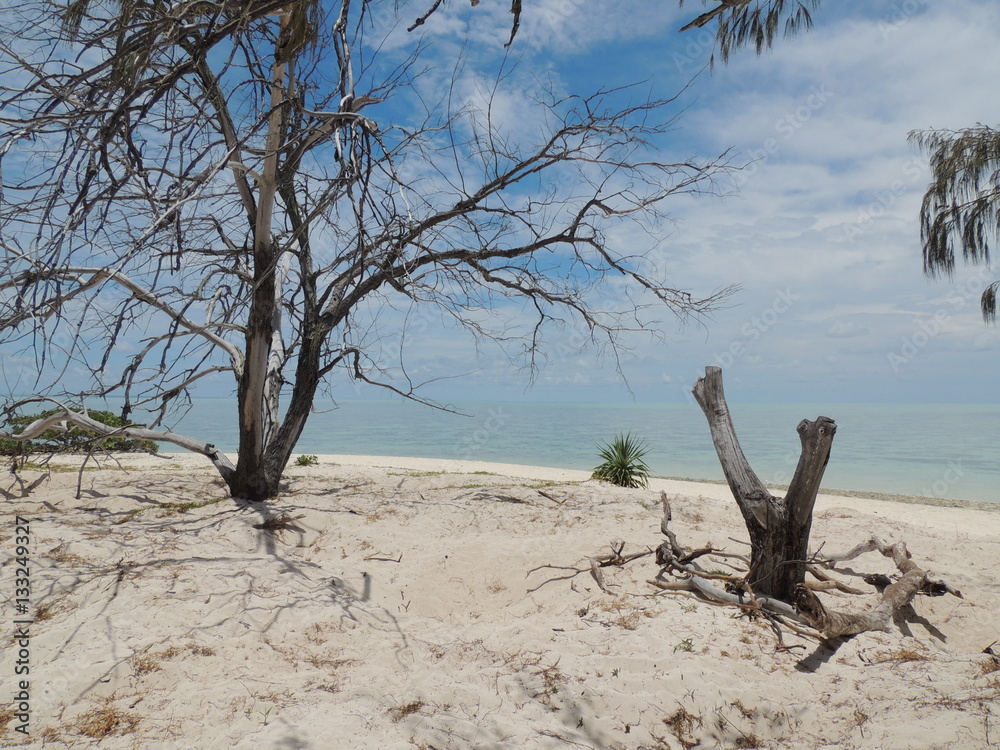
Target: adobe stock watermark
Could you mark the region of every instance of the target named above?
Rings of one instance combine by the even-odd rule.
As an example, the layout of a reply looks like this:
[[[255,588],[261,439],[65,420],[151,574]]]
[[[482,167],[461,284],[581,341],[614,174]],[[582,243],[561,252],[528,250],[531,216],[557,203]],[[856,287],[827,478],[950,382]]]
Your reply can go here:
[[[692,391],[697,380],[705,374],[704,369],[694,370],[693,375],[689,378],[666,372],[662,372],[660,376],[660,383],[671,388],[676,388],[683,401],[692,405],[697,405],[697,402],[693,395]]]
[[[391,372],[386,382],[392,383],[399,373],[406,370],[406,354],[412,349],[419,352],[422,338],[431,336],[443,326],[439,311],[431,303],[415,304],[394,323],[385,322],[375,340],[360,340],[353,343],[361,350],[361,365],[363,370]],[[378,387],[361,378],[354,377],[352,369],[349,384],[355,397],[359,397],[365,392]],[[392,371],[393,365],[384,364],[391,358],[395,358],[397,371]],[[380,317],[378,313],[374,313],[373,318]],[[346,348],[348,343],[340,345]]]
[[[943,473],[941,477],[935,481],[928,487],[924,487],[920,493],[924,496],[946,497],[950,489],[961,482],[965,475],[965,471],[962,466],[961,459],[957,460],[949,460],[948,467]]]
[[[550,22],[568,18],[579,10],[583,4],[585,0],[558,0],[560,1],[546,7],[545,12],[551,25],[557,28],[561,25]],[[478,4],[478,1],[473,5]]]
[[[578,317],[572,318],[571,322],[567,321],[564,328],[559,329],[563,334],[556,339],[549,350],[560,365],[565,365],[573,358],[582,355],[588,346],[594,343],[603,330],[614,330],[617,325],[615,320],[629,312],[618,309],[608,298],[598,304],[587,308],[590,320],[595,324],[593,328],[589,327],[586,321]],[[643,259],[648,263],[652,262],[648,256]]]
[[[773,129],[780,138],[768,137],[756,148],[750,148],[747,154],[751,161],[745,168],[734,173],[733,179],[736,187],[740,188],[757,172],[761,165],[780,152],[782,144],[793,138],[834,95],[824,83],[819,86],[812,86],[808,95],[801,105],[786,112],[774,122]]]
[[[553,353],[557,358],[559,363],[564,365],[573,357],[579,356],[593,339],[593,335],[588,331],[584,331],[578,328],[574,328],[568,336],[558,339],[553,347]]]
[[[878,27],[884,41],[910,21],[913,16],[927,7],[926,0],[901,0],[901,2],[894,3],[888,16],[879,22]]]
[[[740,337],[733,340],[723,352],[715,352],[713,364],[724,369],[731,367],[734,363],[748,353],[748,346],[756,342],[775,325],[778,321],[793,305],[800,297],[792,292],[790,288],[775,291],[775,297],[770,306],[744,323],[740,330]]]
[[[888,364],[894,373],[898,374],[900,370],[915,359],[944,329],[945,324],[951,319],[952,314],[947,307],[940,307],[932,315],[917,320],[916,330],[902,338],[899,347],[887,353]],[[992,274],[986,269],[981,269],[978,274],[968,279],[945,297],[946,301],[953,311],[962,309],[974,302],[978,310],[978,302],[983,288],[992,278]]]
[[[798,466],[801,455],[799,451],[792,449],[785,452],[781,459],[781,468],[773,469],[768,477],[765,481],[766,484],[776,485],[780,487],[787,487],[790,483],[795,471]]]
[[[859,210],[857,219],[844,227],[845,238],[852,242],[867,232],[876,220],[886,215],[887,212],[910,187],[926,174],[926,165],[919,159],[912,157],[904,163],[902,173],[907,180],[898,179],[893,181],[887,189],[874,192],[872,201]]]
[[[696,66],[700,69],[706,65],[708,57],[716,45],[716,35],[707,28],[702,27],[694,34],[687,37],[687,43],[682,51],[675,51],[671,56],[677,72],[684,72],[688,67]]]
[[[509,419],[509,415],[505,414],[502,408],[498,407],[487,409],[487,415],[478,428],[473,431],[454,446],[455,453],[463,460],[473,459],[489,443],[492,438],[507,426]]]
[[[724,350],[713,352],[711,365],[727,369],[748,354],[752,345],[777,324],[779,320],[801,298],[789,288],[775,290],[775,295],[770,305],[757,314],[749,318],[740,328],[740,335],[732,340]],[[703,369],[699,367],[689,378],[662,371],[660,378],[662,384],[677,389],[684,401],[690,404],[696,404],[692,391],[694,384],[705,374]]]

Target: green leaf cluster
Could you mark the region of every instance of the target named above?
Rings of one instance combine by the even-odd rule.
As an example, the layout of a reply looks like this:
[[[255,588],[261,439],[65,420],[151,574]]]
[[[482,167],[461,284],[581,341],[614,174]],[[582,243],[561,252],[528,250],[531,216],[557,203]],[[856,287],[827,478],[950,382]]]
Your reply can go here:
[[[145,452],[160,450],[158,444],[152,441],[123,437],[109,437],[98,435],[72,424],[68,430],[51,429],[47,430],[34,439],[26,441],[17,441],[9,439],[0,439],[0,456],[20,456],[43,453],[87,453],[97,451],[112,453]],[[37,420],[54,415],[59,410],[50,410],[38,414],[17,416],[8,419],[7,426],[10,432],[18,434],[26,427]],[[88,416],[97,421],[112,427],[123,427],[127,424],[117,415],[108,411],[89,411]],[[132,428],[145,426],[128,423]]]
[[[630,433],[619,434],[609,443],[598,445],[599,453],[602,463],[594,469],[592,478],[609,482],[622,487],[635,488],[647,486],[650,469],[642,459],[649,451],[648,446]]]

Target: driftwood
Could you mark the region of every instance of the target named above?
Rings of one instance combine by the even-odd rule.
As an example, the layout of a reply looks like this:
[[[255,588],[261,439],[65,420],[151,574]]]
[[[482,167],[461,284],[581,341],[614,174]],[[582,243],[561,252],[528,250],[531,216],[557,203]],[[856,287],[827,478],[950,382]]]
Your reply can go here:
[[[572,573],[547,579],[530,590],[526,593],[533,593],[547,584],[562,580],[571,580],[581,573],[590,572],[598,586],[604,593],[610,593],[602,572],[602,568],[611,566],[620,567],[634,560],[651,555],[654,551],[648,548],[642,551],[628,553],[624,553],[625,541],[617,540],[611,543],[611,553],[589,557],[587,566],[582,568],[571,566],[562,566],[546,564],[538,566],[526,572],[526,577],[537,571],[546,569],[572,571]]]
[[[717,549],[710,545],[694,548],[684,547],[671,527],[672,509],[667,493],[660,492],[662,515],[659,528],[665,539],[657,548],[625,553],[625,543],[619,540],[611,543],[611,552],[589,557],[584,567],[543,564],[528,571],[528,575],[543,569],[571,571],[565,575],[550,578],[530,589],[529,594],[554,581],[569,580],[588,571],[602,591],[612,593],[603,573],[605,567],[620,567],[653,553],[660,570],[656,578],[646,582],[662,592],[692,594],[707,602],[752,611],[766,617],[775,631],[781,648],[785,648],[779,626],[784,626],[803,636],[828,639],[876,630],[888,631],[895,615],[919,594],[938,596],[946,594],[963,597],[958,590],[919,566],[912,560],[904,542],[888,544],[874,537],[841,554],[807,555],[808,563],[803,569],[817,581],[802,582],[795,587],[792,603],[757,591],[753,588],[753,564],[745,555]],[[834,578],[826,572],[842,562],[873,551],[892,559],[901,575],[894,583],[888,576],[855,574],[882,592],[880,601],[867,612],[853,613],[827,609],[813,590],[835,590],[852,596],[866,593]],[[733,575],[709,572],[699,561],[704,557],[727,565],[734,559],[747,567]]]
[[[696,382],[693,393],[707,418],[715,447],[727,481],[743,516],[750,537],[752,574],[749,583],[757,593],[791,602],[796,586],[804,581],[809,537],[815,500],[829,456],[837,426],[831,418],[821,416],[814,420],[801,420],[797,429],[802,446],[799,462],[784,498],[773,496],[751,468],[740,446],[724,395],[721,368],[707,366],[705,375]]]
[[[820,566],[816,564],[806,565],[806,571],[818,580],[814,582],[807,581],[805,584],[808,588],[814,591],[821,590],[836,590],[843,593],[854,594],[861,594],[865,593],[864,591],[854,588],[832,578],[822,570]]]
[[[667,539],[656,551],[656,563],[662,567],[659,576],[647,582],[663,591],[685,591],[697,594],[714,602],[734,605],[742,608],[764,611],[808,625],[808,621],[801,617],[792,606],[785,602],[766,595],[756,595],[746,581],[735,576],[727,576],[707,573],[695,560],[699,556],[719,554],[729,558],[737,557],[746,560],[745,556],[722,552],[709,547],[693,550],[683,547],[670,527],[673,512],[666,492],[660,492],[662,510],[661,531]],[[668,571],[681,577],[672,581],[663,581],[663,577]],[[730,585],[725,589],[719,588],[712,580],[726,580]]]
[[[897,611],[908,605],[919,592],[937,596],[949,593],[963,599],[960,592],[945,582],[935,578],[927,571],[921,568],[912,560],[904,542],[900,542],[890,545],[874,537],[847,553],[826,558],[831,565],[838,561],[852,559],[865,552],[877,551],[893,560],[901,575],[899,580],[885,587],[880,601],[869,612],[851,613],[827,610],[819,599],[807,586],[800,584],[795,591],[795,608],[806,621],[826,638],[852,635],[868,631],[888,631],[893,617]]]
[[[874,537],[845,553],[824,556],[813,555],[806,569],[818,582],[802,582],[795,588],[794,606],[773,597],[756,593],[748,581],[751,577],[752,566],[744,578],[707,573],[694,559],[706,554],[747,559],[707,547],[692,551],[682,546],[671,527],[672,511],[667,494],[661,491],[661,533],[667,538],[656,551],[656,561],[662,567],[659,576],[647,582],[665,592],[690,592],[712,602],[761,611],[784,622],[808,626],[827,639],[875,630],[887,631],[896,613],[911,602],[918,593],[936,596],[948,593],[962,598],[959,591],[920,567],[912,560],[904,542],[888,544]],[[850,560],[873,550],[893,560],[901,575],[895,583],[884,576],[862,576],[874,586],[884,588],[880,601],[867,612],[851,613],[827,609],[813,591],[833,589],[849,594],[865,593],[831,577],[822,568],[833,569],[837,562]],[[726,589],[718,587],[714,581],[727,580]],[[667,572],[676,575],[674,580],[663,580]]]

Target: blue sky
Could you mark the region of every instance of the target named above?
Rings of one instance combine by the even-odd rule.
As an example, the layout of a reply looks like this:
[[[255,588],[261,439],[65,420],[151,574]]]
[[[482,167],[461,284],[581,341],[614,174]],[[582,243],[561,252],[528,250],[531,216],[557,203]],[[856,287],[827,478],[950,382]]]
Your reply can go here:
[[[959,127],[1000,122],[996,82],[1000,77],[1000,9],[993,0],[826,2],[814,14],[814,31],[778,41],[770,54],[740,53],[727,65],[703,71],[679,99],[677,129],[660,145],[667,157],[714,156],[729,148],[748,167],[729,183],[727,197],[679,198],[670,208],[674,222],[661,228],[656,256],[680,286],[704,294],[733,283],[742,285],[725,309],[683,326],[664,318],[665,343],[634,334],[619,361],[625,383],[616,371],[614,358],[590,346],[582,328],[549,332],[548,356],[532,379],[487,345],[477,357],[457,332],[439,331],[411,344],[407,361],[415,380],[455,371],[470,375],[426,388],[426,393],[440,398],[683,401],[705,364],[722,365],[730,400],[810,402],[996,402],[1000,331],[984,325],[979,312],[979,294],[994,277],[989,268],[960,266],[952,280],[930,280],[922,272],[917,210],[929,179],[926,156],[906,141],[910,130]],[[583,94],[599,86],[642,81],[655,95],[672,95],[705,66],[712,51],[714,30],[677,31],[703,9],[700,4],[547,0],[527,3],[515,47],[519,65],[569,91]],[[484,70],[495,56],[508,20],[507,3],[485,1],[476,8],[457,2],[427,24],[427,34],[444,52],[467,39]],[[365,393],[334,387],[335,396],[352,397]]]
[[[666,206],[671,219],[648,231],[620,228],[609,236],[618,246],[645,252],[677,287],[705,296],[736,283],[741,287],[722,310],[682,324],[664,312],[657,335],[624,334],[618,354],[591,341],[580,322],[547,330],[535,372],[488,341],[477,342],[436,315],[417,312],[405,341],[406,374],[415,382],[429,382],[420,394],[438,400],[682,401],[706,365],[722,366],[731,402],[999,402],[995,373],[1000,357],[1000,330],[982,323],[978,296],[1000,269],[960,266],[951,281],[923,275],[917,212],[929,178],[927,157],[906,141],[911,130],[1000,123],[1000,10],[994,0],[871,0],[826,0],[814,15],[814,30],[777,41],[773,51],[758,57],[752,51],[738,52],[728,64],[706,68],[714,47],[714,25],[680,34],[678,29],[701,12],[703,4],[625,0],[533,0],[525,3],[520,32],[505,61],[503,46],[510,29],[509,2],[451,0],[417,32],[428,46],[424,76],[414,83],[426,102],[439,101],[461,51],[466,62],[456,80],[456,93],[474,101],[494,80],[501,61],[508,73],[496,90],[494,115],[512,136],[537,137],[539,109],[524,106],[525,94],[540,82],[555,92],[587,95],[599,89],[637,83],[637,93],[677,98],[675,128],[657,143],[663,160],[710,159],[728,150],[745,169],[720,184],[721,196],[678,197]],[[404,29],[428,3],[409,2],[396,20],[383,16],[371,34],[386,60],[401,59],[417,40]],[[399,338],[383,333],[383,321],[401,321],[407,311],[382,307],[374,338],[392,360]],[[378,398],[381,392],[335,379],[329,392],[337,399]],[[201,381],[196,395],[231,395],[232,377],[223,373]],[[506,304],[496,310],[514,326],[530,324],[530,311]],[[598,291],[597,304],[625,299],[623,286],[610,281]],[[117,347],[123,359],[140,347],[138,336]],[[27,359],[21,369],[30,374],[35,364]],[[27,376],[8,386],[17,391]]]

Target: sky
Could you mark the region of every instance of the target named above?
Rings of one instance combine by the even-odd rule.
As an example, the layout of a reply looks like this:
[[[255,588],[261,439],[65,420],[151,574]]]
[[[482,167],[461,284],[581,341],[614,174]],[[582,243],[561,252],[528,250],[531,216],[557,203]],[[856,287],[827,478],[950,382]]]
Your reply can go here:
[[[682,324],[664,316],[661,339],[628,334],[619,358],[588,343],[584,329],[571,326],[547,336],[547,355],[533,376],[487,346],[477,356],[457,332],[440,331],[409,343],[408,368],[417,379],[464,372],[465,376],[428,385],[424,394],[445,399],[612,401],[682,401],[706,365],[722,366],[729,400],[752,402],[998,402],[995,372],[1000,360],[1000,330],[982,323],[979,294],[995,276],[988,267],[959,265],[952,279],[930,279],[923,274],[917,213],[929,179],[927,157],[906,139],[913,129],[951,129],[999,122],[1000,10],[993,0],[825,2],[814,13],[814,30],[776,41],[773,50],[757,57],[751,49],[706,69],[714,44],[714,25],[680,34],[678,29],[701,12],[703,5],[627,1],[539,0],[526,4],[513,52],[519,66],[574,94],[638,82],[660,97],[679,94],[676,127],[660,145],[666,157],[713,157],[727,150],[746,167],[723,185],[726,195],[680,198],[668,207],[672,218],[653,238],[619,237],[620,242],[653,239],[655,257],[679,286],[703,295],[736,283],[740,288],[720,311]],[[476,7],[454,2],[428,21],[425,34],[444,55],[463,41],[479,52],[484,71],[509,30],[508,3],[486,0]],[[334,387],[340,397],[366,397],[366,392]]]
[[[994,0],[826,0],[813,12],[814,30],[775,40],[774,49],[759,56],[749,49],[711,67],[715,27],[678,31],[706,7],[701,3],[645,0],[530,0],[524,3],[519,33],[505,52],[511,19],[507,0],[445,2],[413,35],[405,29],[431,2],[400,3],[399,17],[380,16],[370,36],[388,63],[403,59],[418,41],[426,46],[415,91],[432,106],[453,79],[457,95],[475,101],[503,69],[492,114],[510,137],[531,139],[540,132],[539,108],[526,105],[526,95],[541,85],[557,93],[587,96],[600,89],[632,85],[641,95],[676,99],[668,111],[677,121],[655,144],[663,161],[708,160],[723,154],[744,168],[720,180],[716,195],[678,196],[664,204],[670,219],[644,231],[622,227],[608,234],[612,245],[643,254],[676,286],[703,297],[737,284],[724,306],[703,317],[677,321],[668,311],[644,316],[660,325],[621,335],[617,352],[591,341],[580,321],[546,330],[536,367],[431,316],[416,319],[405,342],[406,373],[415,382],[426,382],[419,395],[439,401],[489,400],[680,402],[689,400],[693,383],[708,365],[721,366],[730,402],[999,403],[995,373],[1000,360],[1000,328],[983,324],[978,297],[1000,270],[960,264],[952,279],[929,279],[923,272],[917,214],[930,177],[926,157],[906,138],[911,131],[1000,123],[1000,9]],[[343,380],[334,381],[329,392],[336,399],[380,398],[384,393]],[[229,396],[234,391],[231,374],[219,374],[198,382],[197,396]],[[495,314],[513,326],[530,324],[530,310],[505,304]],[[624,300],[628,289],[611,279],[597,291],[595,303]],[[116,348],[123,361],[142,345],[138,334]],[[390,354],[398,339],[383,335],[377,343]],[[381,13],[397,4],[373,5]],[[454,73],[459,54],[466,62]]]

